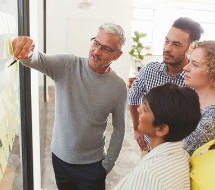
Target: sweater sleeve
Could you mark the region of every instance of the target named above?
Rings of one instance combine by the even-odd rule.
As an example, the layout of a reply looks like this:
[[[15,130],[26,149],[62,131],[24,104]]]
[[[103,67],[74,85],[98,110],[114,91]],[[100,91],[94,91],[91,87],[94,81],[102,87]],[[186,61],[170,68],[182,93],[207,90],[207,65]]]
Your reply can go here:
[[[58,80],[63,74],[65,70],[66,66],[66,64],[68,64],[75,61],[76,57],[74,55],[64,54],[60,54],[50,55],[42,53],[35,49],[32,55],[29,59],[21,60],[20,60],[23,65],[36,70],[48,76],[52,79],[54,80]]]
[[[103,167],[107,170],[105,171],[110,172],[113,167],[114,167],[116,159],[118,158],[122,145],[124,137],[125,132],[126,112],[127,102],[126,104],[127,96],[127,91],[126,84],[121,94],[117,100],[114,108],[112,112],[112,120],[113,130],[111,136],[109,145],[105,159],[103,161]]]

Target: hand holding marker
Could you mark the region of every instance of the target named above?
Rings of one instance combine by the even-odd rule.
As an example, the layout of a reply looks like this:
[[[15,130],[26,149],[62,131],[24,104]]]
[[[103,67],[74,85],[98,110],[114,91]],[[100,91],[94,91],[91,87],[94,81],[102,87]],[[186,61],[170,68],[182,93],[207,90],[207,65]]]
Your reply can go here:
[[[19,60],[19,58],[15,59],[13,62],[12,61],[8,67],[10,67],[11,66]]]
[[[14,48],[14,47],[18,49],[20,48],[17,48],[21,46],[21,52],[20,51],[18,56],[17,54],[18,57],[20,54],[21,53],[22,57],[22,59],[25,59],[31,57],[33,53],[34,47],[35,49],[35,45],[33,41],[34,40],[28,41],[26,41],[30,38],[26,36],[22,36],[19,40],[15,39],[13,40],[11,44],[12,50],[13,52]],[[10,63],[11,64],[7,67],[13,66],[12,65],[15,63],[20,59],[16,57],[14,61]],[[27,56],[25,56],[26,52],[27,54]],[[24,43],[24,47],[23,45]],[[14,51],[13,53],[15,53]],[[24,55],[23,54],[24,51]]]

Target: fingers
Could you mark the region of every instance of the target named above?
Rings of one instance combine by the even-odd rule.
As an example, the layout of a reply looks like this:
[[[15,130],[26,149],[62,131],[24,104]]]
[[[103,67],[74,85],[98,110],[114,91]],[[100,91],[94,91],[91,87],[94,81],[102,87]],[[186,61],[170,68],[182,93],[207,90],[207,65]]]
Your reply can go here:
[[[147,151],[148,149],[147,143],[144,141],[144,135],[141,131],[137,130],[134,131],[135,135],[135,139],[136,139],[138,144],[142,151]]]
[[[138,137],[137,141],[142,151],[147,151],[148,150],[148,146],[147,146],[146,142],[145,142],[143,137],[139,138]]]
[[[25,59],[29,58],[30,55],[34,48],[34,43],[32,39],[26,36],[20,36],[16,38],[12,41],[12,45],[14,53],[14,58]]]

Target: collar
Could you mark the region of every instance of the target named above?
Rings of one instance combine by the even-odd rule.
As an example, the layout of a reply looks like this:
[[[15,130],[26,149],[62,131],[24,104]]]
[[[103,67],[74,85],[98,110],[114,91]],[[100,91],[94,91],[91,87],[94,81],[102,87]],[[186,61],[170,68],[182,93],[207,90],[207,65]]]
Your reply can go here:
[[[165,73],[165,75],[171,76],[167,73],[167,64],[163,62],[162,61],[159,69],[159,71]],[[184,79],[185,74],[184,70],[180,71],[174,78],[181,78],[183,81]]]
[[[181,150],[183,150],[182,146],[181,141],[176,141],[178,142],[166,142],[159,145],[153,149],[147,154],[143,157],[142,161],[144,161],[144,162],[154,157],[159,156],[164,156],[173,154],[177,153],[181,154]]]

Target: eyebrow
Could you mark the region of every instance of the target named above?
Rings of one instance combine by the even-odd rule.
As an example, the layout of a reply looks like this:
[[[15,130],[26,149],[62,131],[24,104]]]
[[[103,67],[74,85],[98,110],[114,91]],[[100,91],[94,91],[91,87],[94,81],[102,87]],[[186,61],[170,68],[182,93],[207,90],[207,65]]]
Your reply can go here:
[[[143,101],[142,106],[145,106],[148,111],[149,105],[148,107],[148,103],[145,99],[144,102]]]
[[[166,37],[165,39],[173,43],[182,44],[180,41],[172,41],[170,40]]]
[[[181,42],[177,41],[173,41],[174,44],[183,45]]]
[[[115,49],[110,47],[106,45],[101,44],[96,38],[97,37],[94,37],[90,39],[93,40],[97,42],[98,43],[103,46],[111,49],[111,52],[118,52],[122,50],[120,49]]]
[[[196,59],[190,59],[189,57],[189,61],[196,64],[201,65],[201,62],[194,60]]]
[[[147,101],[144,105],[145,105],[147,111],[149,111],[149,105]]]
[[[93,40],[94,40],[103,46],[110,48],[111,50],[115,50],[114,49],[110,47],[99,42],[96,38],[97,37],[93,38]]]
[[[179,41],[172,41],[170,40],[166,37],[164,38],[172,43],[178,44],[182,45],[183,44]]]

